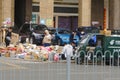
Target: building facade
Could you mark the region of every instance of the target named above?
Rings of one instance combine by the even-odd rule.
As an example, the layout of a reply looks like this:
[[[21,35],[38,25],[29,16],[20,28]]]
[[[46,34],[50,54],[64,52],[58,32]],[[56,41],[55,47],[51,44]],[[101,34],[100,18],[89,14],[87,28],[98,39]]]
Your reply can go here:
[[[97,26],[95,27],[102,26],[103,28],[112,29],[119,29],[120,23],[119,21],[120,13],[119,7],[120,9],[120,0],[1,0],[0,3],[0,24],[1,26],[5,25],[10,26],[12,25],[20,27],[22,25],[27,22],[33,21],[31,22],[34,23],[40,23],[45,24],[49,27],[65,27],[73,30],[74,29],[81,26]]]

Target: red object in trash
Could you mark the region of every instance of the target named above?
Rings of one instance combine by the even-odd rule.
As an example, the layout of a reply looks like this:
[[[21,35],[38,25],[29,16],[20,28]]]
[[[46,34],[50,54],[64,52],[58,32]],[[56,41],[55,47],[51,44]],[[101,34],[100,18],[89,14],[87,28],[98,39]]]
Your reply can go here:
[[[4,53],[8,51],[5,49],[1,49],[3,50],[0,50],[1,53]]]
[[[9,47],[8,50],[15,51],[17,50],[17,48],[11,47]]]
[[[57,61],[55,62],[59,61],[59,56],[60,55],[56,54],[54,56],[54,61]]]

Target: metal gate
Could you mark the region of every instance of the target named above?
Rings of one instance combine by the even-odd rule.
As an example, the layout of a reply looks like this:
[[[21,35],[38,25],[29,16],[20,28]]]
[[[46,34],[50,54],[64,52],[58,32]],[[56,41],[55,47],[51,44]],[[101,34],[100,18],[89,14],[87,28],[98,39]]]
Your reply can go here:
[[[81,80],[120,80],[120,75],[119,77],[120,71],[119,67],[120,65],[120,53],[119,51],[115,51],[112,53],[108,50],[104,53],[100,50],[98,50],[98,51],[94,53],[94,51],[88,51],[86,55],[85,53],[86,53],[85,51],[81,51],[78,53],[81,53],[77,55],[78,57],[76,58],[76,62],[74,62],[78,65],[82,66],[84,70],[83,73],[84,74],[80,73],[83,75],[82,78],[80,77]],[[84,53],[84,55],[80,54],[83,53]],[[77,61],[78,59],[78,63]],[[107,56],[109,57],[106,57]]]
[[[39,61],[30,60],[16,59],[9,57],[0,57],[0,80],[120,80],[120,75],[119,62],[120,57],[119,53],[120,53],[119,51],[117,52],[110,53],[110,51],[105,51],[105,53],[103,53],[100,51],[98,51],[95,53],[91,51],[88,51],[86,55],[81,55],[84,57],[78,57],[80,61],[80,63],[78,63],[76,62],[77,58],[74,60],[61,60],[61,58],[58,60],[57,58],[56,61],[46,60]],[[109,55],[109,58],[104,56]],[[80,51],[84,53],[86,52],[82,51]],[[81,56],[79,55],[78,55],[76,56]]]

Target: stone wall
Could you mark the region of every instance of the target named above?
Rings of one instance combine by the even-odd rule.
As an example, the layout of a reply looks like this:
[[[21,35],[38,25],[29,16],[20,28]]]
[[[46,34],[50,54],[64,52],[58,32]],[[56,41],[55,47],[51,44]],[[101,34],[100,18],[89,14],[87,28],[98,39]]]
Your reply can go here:
[[[79,11],[78,22],[78,26],[90,26],[91,24],[91,0],[79,0]]]
[[[7,26],[11,26],[13,24],[14,20],[14,0],[1,0],[0,3],[1,4],[0,6],[1,10],[0,8],[0,15],[1,16],[0,19],[1,17],[0,21],[2,27],[3,23],[7,25]]]
[[[46,24],[47,26],[52,27],[53,27],[53,12],[54,14],[53,8],[54,4],[54,0],[46,0],[48,1],[44,0],[40,0],[40,15],[39,13],[40,17],[40,23]]]
[[[0,27],[2,24],[2,1],[0,0]]]

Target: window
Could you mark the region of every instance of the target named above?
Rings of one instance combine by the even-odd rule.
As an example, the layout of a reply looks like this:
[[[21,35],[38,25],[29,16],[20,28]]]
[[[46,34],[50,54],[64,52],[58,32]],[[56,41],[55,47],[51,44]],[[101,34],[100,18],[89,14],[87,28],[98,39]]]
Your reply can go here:
[[[32,6],[32,12],[39,12],[39,6]]]
[[[78,13],[78,8],[74,7],[73,8],[71,7],[54,7],[54,12],[57,13]]]
[[[96,35],[95,35],[91,37],[88,42],[88,46],[90,46],[95,47],[96,45]]]
[[[90,35],[86,35],[84,36],[83,36],[80,42],[80,44],[85,44],[89,38]]]

